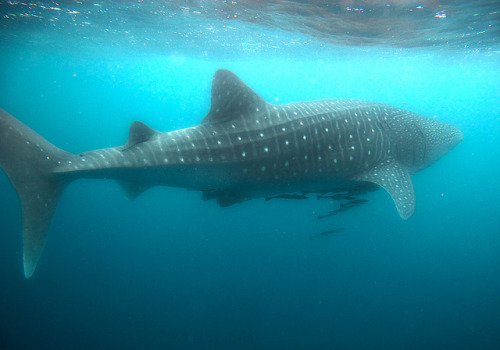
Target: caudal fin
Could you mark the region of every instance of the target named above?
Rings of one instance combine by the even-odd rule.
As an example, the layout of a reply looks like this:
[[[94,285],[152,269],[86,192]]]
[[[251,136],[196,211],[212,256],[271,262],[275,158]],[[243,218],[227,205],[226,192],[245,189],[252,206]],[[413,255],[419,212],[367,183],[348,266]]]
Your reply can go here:
[[[5,171],[18,194],[21,202],[22,210],[23,251],[24,274],[27,279],[32,275],[36,267],[44,245],[48,229],[59,198],[66,182],[63,177],[54,175],[53,169],[64,162],[70,162],[75,156],[54,146],[31,129],[0,108],[0,165]]]

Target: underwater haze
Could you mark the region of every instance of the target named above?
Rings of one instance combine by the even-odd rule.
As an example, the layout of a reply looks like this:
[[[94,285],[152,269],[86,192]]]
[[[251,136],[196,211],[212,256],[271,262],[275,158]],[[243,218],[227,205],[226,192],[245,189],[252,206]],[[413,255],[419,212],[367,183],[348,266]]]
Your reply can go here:
[[[73,153],[126,144],[131,123],[138,120],[162,132],[198,125],[209,111],[212,77],[220,67],[231,70],[268,102],[280,103],[343,98],[351,98],[384,103],[452,124],[463,132],[463,142],[430,167],[412,176],[417,202],[414,216],[402,221],[390,196],[383,190],[360,196],[369,203],[320,221],[316,217],[338,207],[337,201],[321,200],[255,199],[222,209],[213,201],[202,201],[200,192],[155,186],[130,202],[115,181],[81,179],[70,184],[61,196],[37,270],[29,280],[23,275],[20,201],[6,174],[0,169],[0,349],[492,349],[500,349],[500,145],[500,5],[495,1],[386,0],[300,1],[84,1],[8,1],[0,3],[0,106],[58,147]],[[314,235],[339,228],[345,229],[311,239]]]

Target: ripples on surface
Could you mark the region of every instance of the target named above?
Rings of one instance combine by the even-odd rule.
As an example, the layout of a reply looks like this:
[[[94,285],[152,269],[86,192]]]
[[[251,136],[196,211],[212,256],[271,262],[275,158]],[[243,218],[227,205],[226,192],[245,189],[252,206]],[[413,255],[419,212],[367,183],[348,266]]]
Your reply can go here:
[[[62,35],[68,39],[85,39],[92,43],[122,46],[141,46],[167,53],[195,49],[198,53],[219,52],[226,49],[253,52],[266,52],[301,47],[314,43],[324,47],[330,44],[351,46],[420,47],[435,47],[498,53],[500,10],[497,1],[483,1],[465,2],[429,0],[403,0],[277,1],[244,0],[240,1],[180,1],[120,2],[108,1],[36,2],[9,1],[0,5],[0,38],[4,41],[28,37],[33,44],[42,44],[53,39],[53,34]]]

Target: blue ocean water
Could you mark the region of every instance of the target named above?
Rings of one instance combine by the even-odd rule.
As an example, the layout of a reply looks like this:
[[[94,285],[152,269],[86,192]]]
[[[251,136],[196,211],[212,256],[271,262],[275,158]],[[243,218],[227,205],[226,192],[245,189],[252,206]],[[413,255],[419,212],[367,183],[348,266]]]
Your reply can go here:
[[[267,101],[277,103],[334,98],[355,98],[385,103],[457,125],[464,133],[464,141],[435,164],[412,177],[417,197],[417,211],[409,221],[400,220],[390,196],[382,190],[368,195],[370,203],[326,220],[316,218],[332,208],[330,203],[312,198],[305,201],[253,200],[225,208],[201,200],[198,192],[158,187],[150,189],[134,201],[128,201],[115,181],[79,180],[67,187],[60,201],[41,260],[34,275],[26,281],[22,268],[21,217],[19,200],[5,173],[0,173],[0,349],[500,349],[500,276],[499,161],[500,74],[497,12],[493,1],[459,6],[444,2],[387,2],[392,6],[376,6],[376,1],[341,1],[334,10],[320,2],[261,2],[258,9],[250,2],[172,2],[162,7],[155,3],[41,2],[30,4],[10,1],[0,7],[0,106],[59,147],[74,153],[126,143],[129,125],[137,119],[162,132],[197,125],[209,111],[211,80],[216,69],[229,68]],[[337,227],[347,229],[312,241],[308,236]],[[399,24],[386,36],[386,22]],[[345,21],[336,28],[330,19]]]

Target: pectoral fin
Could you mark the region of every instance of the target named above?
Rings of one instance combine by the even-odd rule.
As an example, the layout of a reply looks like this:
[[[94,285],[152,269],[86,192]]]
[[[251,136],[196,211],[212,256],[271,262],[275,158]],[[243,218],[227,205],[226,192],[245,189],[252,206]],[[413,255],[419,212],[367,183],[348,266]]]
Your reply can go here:
[[[374,167],[362,174],[355,177],[355,180],[372,182],[384,188],[391,196],[395,204],[399,214],[402,219],[408,219],[413,215],[415,208],[415,195],[411,179],[408,170],[403,166],[390,157],[380,164]]]

